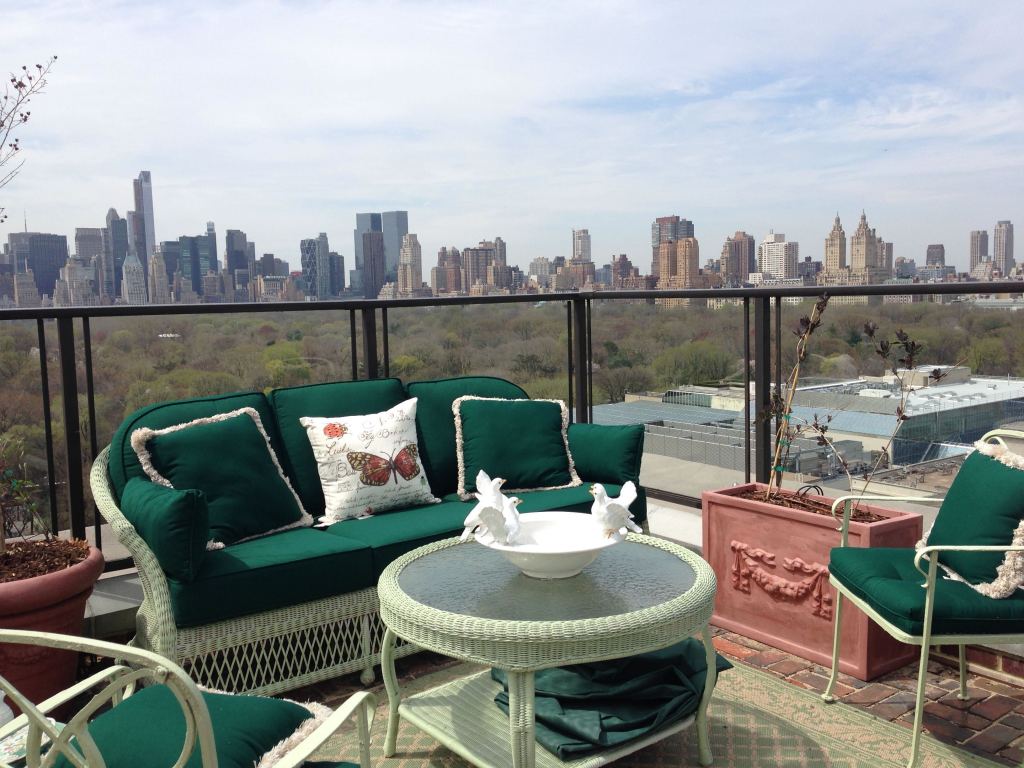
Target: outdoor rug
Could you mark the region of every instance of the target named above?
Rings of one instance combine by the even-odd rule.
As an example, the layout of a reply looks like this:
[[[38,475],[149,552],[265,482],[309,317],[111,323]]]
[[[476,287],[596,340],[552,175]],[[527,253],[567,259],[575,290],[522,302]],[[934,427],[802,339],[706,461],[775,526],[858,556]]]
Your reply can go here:
[[[882,720],[843,703],[825,705],[816,693],[800,688],[736,661],[735,668],[720,675],[710,712],[711,740],[715,766],[723,768],[760,768],[833,766],[837,768],[869,768],[905,766],[909,751],[911,729]],[[373,729],[372,765],[384,768],[468,768],[469,764],[414,726],[402,720],[395,757],[386,760],[381,755],[387,718],[386,694],[380,690],[380,703]],[[615,765],[624,768],[662,768],[698,765],[696,736],[690,728],[620,759]],[[937,741],[928,735],[923,736],[919,764],[921,768],[993,768],[998,764]],[[483,669],[476,665],[462,664],[415,679],[403,684],[403,695],[417,693]],[[358,762],[358,748],[352,732],[335,737],[317,757]]]

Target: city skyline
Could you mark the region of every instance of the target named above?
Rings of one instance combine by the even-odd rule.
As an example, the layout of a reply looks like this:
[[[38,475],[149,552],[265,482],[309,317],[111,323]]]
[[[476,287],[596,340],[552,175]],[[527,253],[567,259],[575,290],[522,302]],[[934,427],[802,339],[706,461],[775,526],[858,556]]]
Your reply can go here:
[[[534,257],[572,257],[571,229],[588,228],[595,263],[625,253],[646,272],[651,218],[674,213],[692,221],[705,254],[716,254],[727,237],[741,229],[760,241],[773,230],[801,243],[801,253],[820,260],[828,223],[838,211],[849,229],[863,208],[899,257],[924,261],[928,244],[944,243],[947,263],[967,270],[971,232],[1020,218],[1024,187],[1024,103],[1020,97],[1024,52],[990,42],[1024,20],[1024,9],[1013,3],[944,6],[942,16],[905,2],[825,8],[809,4],[739,7],[743,26],[713,8],[664,8],[655,4],[603,5],[324,4],[297,9],[287,3],[182,4],[93,2],[74,8],[46,2],[6,13],[5,62],[9,69],[56,52],[61,58],[22,135],[26,167],[2,193],[11,217],[0,229],[0,241],[20,228],[26,211],[30,230],[68,233],[100,225],[109,206],[123,214],[137,207],[122,182],[144,168],[154,174],[155,242],[200,230],[206,221],[246,231],[261,249],[296,263],[298,241],[325,230],[349,259],[348,233],[358,211],[409,210],[425,255],[501,233],[509,244],[508,261],[525,269]],[[460,52],[466,39],[490,39],[494,54],[468,68]],[[178,94],[185,94],[194,120],[165,120]],[[246,38],[224,46],[214,29],[245,28]],[[689,30],[685,67],[676,56],[679,29]],[[131,99],[97,98],[110,90],[133,94]],[[96,49],[96,34],[116,43]]]

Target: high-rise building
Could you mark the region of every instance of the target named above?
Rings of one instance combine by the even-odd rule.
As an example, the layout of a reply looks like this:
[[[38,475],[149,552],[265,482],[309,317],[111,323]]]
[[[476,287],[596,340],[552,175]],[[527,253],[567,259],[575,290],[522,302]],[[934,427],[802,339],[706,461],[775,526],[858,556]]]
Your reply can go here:
[[[397,274],[397,269],[403,238],[409,232],[408,211],[388,211],[381,214],[381,219],[385,254],[386,274],[387,281],[395,281]]]
[[[658,270],[658,279],[657,288],[662,289],[675,289],[697,287],[699,272],[699,247],[698,240],[693,237],[684,237],[675,241],[668,241],[661,243],[659,247]]]
[[[236,270],[248,270],[248,261],[249,245],[246,233],[239,230],[227,229],[225,237],[225,267],[229,274],[233,277]],[[218,271],[213,262],[211,262],[211,269]]]
[[[463,291],[462,278],[462,264],[460,251],[454,247],[444,247],[438,250],[437,266],[431,269],[431,290],[435,295],[446,294],[459,294]]]
[[[174,277],[175,273],[179,271],[181,259],[181,244],[177,239],[172,241],[164,241],[160,243],[157,249],[161,254],[168,280],[169,286],[173,286]]]
[[[167,304],[171,303],[168,274],[161,246],[154,251],[149,263],[148,286],[150,300],[151,304]]]
[[[723,282],[729,286],[739,286],[747,282],[750,271],[756,271],[756,249],[753,237],[742,231],[737,231],[733,236],[727,237],[723,245],[720,260],[720,272]]]
[[[110,259],[114,266],[113,279],[113,292],[106,293],[106,286],[103,291],[109,296],[119,295],[122,279],[122,268],[129,249],[129,233],[127,220],[120,217],[114,208],[109,208],[106,218],[107,241],[106,245]]]
[[[38,290],[34,276],[31,269],[14,273],[14,293],[15,305],[20,308],[39,308],[42,304],[42,298]]]
[[[462,287],[464,292],[469,292],[476,286],[508,287],[510,276],[507,272],[506,245],[501,237],[497,237],[492,241],[480,241],[477,246],[464,248],[461,254],[461,260],[463,272]]]
[[[874,230],[869,227],[866,220],[866,214],[863,210],[857,229],[851,238],[851,269],[855,272],[866,273],[871,269],[879,268],[877,247],[878,237]]]
[[[143,269],[147,267],[149,257],[155,249],[156,240],[155,235],[152,185],[150,171],[141,171],[133,185],[136,219],[135,223],[136,239],[136,251]]]
[[[847,268],[847,244],[845,232],[841,224],[839,215],[837,211],[834,221],[833,227],[825,241],[823,267],[826,274],[834,274]]]
[[[357,213],[356,218],[356,227],[353,232],[354,240],[354,261],[353,268],[350,273],[350,286],[354,292],[362,292],[362,271],[364,267],[363,240],[362,235],[367,232],[382,232],[382,218],[380,213]]]
[[[787,242],[784,234],[771,231],[758,246],[758,271],[766,277],[770,276],[776,279],[792,279],[797,277],[797,263],[799,259],[799,246],[797,242]]]
[[[181,251],[179,265],[183,283],[187,284],[193,293],[199,296],[203,295],[205,275],[210,274],[216,248],[214,239],[206,234],[196,236],[182,236],[179,241]]]
[[[214,271],[219,271],[220,269],[216,239],[216,232],[215,223],[209,220],[206,227],[206,233],[209,238],[213,248],[211,264],[211,269]]]
[[[102,254],[104,245],[102,228],[76,228],[75,233],[75,254],[76,258],[83,262],[87,262],[95,256]]]
[[[146,275],[138,258],[135,253],[130,253],[123,264],[121,296],[123,303],[131,305],[143,305],[147,303],[146,284]]]
[[[344,292],[346,284],[345,279],[345,261],[344,256],[332,251],[329,254],[330,276],[329,274],[330,288],[330,295],[337,296]]]
[[[98,298],[93,288],[95,281],[95,273],[91,265],[94,256],[87,261],[71,256],[60,270],[55,286],[53,296],[53,306],[92,306],[96,304]]]
[[[416,234],[410,233],[403,237],[397,271],[397,290],[400,297],[411,296],[422,288],[422,256],[421,247]]]
[[[363,297],[376,300],[386,280],[386,270],[383,232],[369,231],[362,234],[362,244],[363,266],[361,274]]]
[[[928,244],[926,251],[926,266],[945,266],[945,251],[944,244]]]
[[[591,252],[591,238],[588,229],[573,229],[573,254],[572,259],[575,261],[581,261],[588,262],[592,261]]]
[[[1015,265],[1013,249],[1013,226],[1010,220],[1002,220],[997,222],[993,234],[993,265],[1005,278]]]
[[[67,237],[63,235],[30,232],[28,233],[9,233],[9,243],[16,266],[16,272],[32,271],[37,289],[41,296],[53,296],[56,283],[61,269],[66,263],[69,257]]]
[[[305,292],[307,297],[323,300],[331,297],[331,268],[329,244],[326,233],[320,233],[317,238],[303,239],[300,243],[300,260]]]
[[[987,230],[975,230],[970,232],[970,254],[969,269],[972,273],[979,264],[989,260],[988,245],[988,234]]]
[[[660,253],[661,243],[672,242],[688,237],[694,237],[694,227],[692,222],[675,215],[663,217],[659,217],[652,223],[652,265],[651,272],[652,276],[658,277]]]

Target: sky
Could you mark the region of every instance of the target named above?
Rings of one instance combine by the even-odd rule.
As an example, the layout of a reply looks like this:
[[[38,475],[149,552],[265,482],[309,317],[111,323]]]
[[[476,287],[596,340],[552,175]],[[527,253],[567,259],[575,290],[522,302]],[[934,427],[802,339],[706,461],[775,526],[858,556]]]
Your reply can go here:
[[[58,56],[45,93],[33,101],[31,122],[21,128],[23,170],[0,194],[10,217],[0,235],[23,228],[73,235],[75,227],[102,227],[107,208],[132,209],[132,179],[144,168],[153,174],[156,240],[201,233],[212,219],[221,241],[227,228],[247,231],[259,254],[271,252],[298,268],[299,240],[324,231],[350,268],[356,212],[405,209],[422,245],[425,274],[441,246],[465,247],[500,235],[507,243],[509,261],[525,268],[534,256],[571,256],[572,228],[589,228],[596,263],[625,252],[644,273],[650,269],[650,227],[654,217],[675,214],[693,220],[703,262],[718,256],[726,236],[743,229],[761,240],[772,229],[800,242],[800,255],[819,258],[837,212],[850,237],[863,210],[879,235],[894,243],[894,254],[923,262],[928,243],[945,243],[948,262],[966,268],[970,232],[1009,219],[1024,226],[1024,4],[1017,2],[727,2],[499,2],[420,0],[416,2],[43,0],[2,9],[0,71]]]

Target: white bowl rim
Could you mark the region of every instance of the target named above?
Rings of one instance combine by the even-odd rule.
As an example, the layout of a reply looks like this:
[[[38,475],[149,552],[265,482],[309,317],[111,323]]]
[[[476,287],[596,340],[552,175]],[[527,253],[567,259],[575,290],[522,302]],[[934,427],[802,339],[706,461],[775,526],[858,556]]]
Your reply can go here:
[[[541,546],[534,544],[500,544],[496,542],[485,543],[479,542],[484,546],[502,552],[525,554],[552,555],[565,555],[595,552],[619,543],[619,539],[615,537],[609,537],[605,539],[594,539],[592,543],[583,546],[554,548]],[[520,519],[520,526],[524,521],[547,522],[554,522],[573,519],[577,516],[588,518],[595,526],[594,531],[598,530],[596,521],[589,514],[569,511],[542,511],[544,512],[525,513]],[[571,519],[565,516],[575,516]]]

